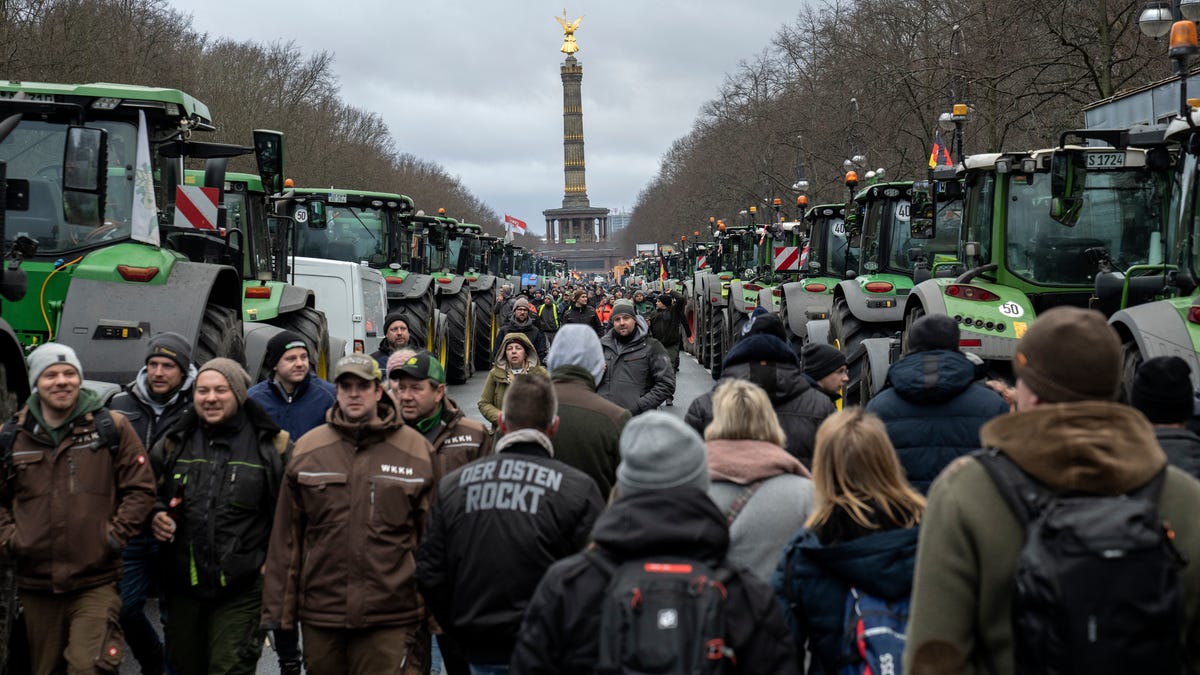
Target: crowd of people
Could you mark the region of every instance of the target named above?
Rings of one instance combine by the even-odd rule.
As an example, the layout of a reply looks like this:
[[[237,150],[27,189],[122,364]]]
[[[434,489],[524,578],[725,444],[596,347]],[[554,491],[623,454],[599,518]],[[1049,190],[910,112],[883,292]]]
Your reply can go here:
[[[916,321],[882,391],[865,406],[837,410],[847,360],[825,344],[794,351],[777,316],[758,315],[726,355],[715,389],[691,402],[684,419],[663,410],[674,394],[675,356],[654,329],[688,339],[673,295],[604,298],[579,287],[562,295],[503,296],[504,325],[478,407],[488,424],[472,421],[447,394],[445,371],[434,356],[409,344],[406,318],[391,314],[379,352],[340,358],[329,384],[312,374],[305,339],[283,330],[267,346],[272,377],[255,385],[240,364],[222,357],[197,365],[183,337],[166,332],[151,340],[142,371],[108,405],[82,385],[84,370],[71,348],[50,342],[28,356],[32,394],[0,434],[0,551],[14,563],[32,673],[111,672],[129,649],[144,673],[254,673],[268,634],[283,673],[498,673],[699,672],[699,663],[736,673],[836,673],[1191,672],[1200,665],[1200,532],[1190,519],[1200,508],[1200,438],[1189,429],[1195,398],[1186,361],[1164,357],[1142,363],[1128,403],[1116,402],[1123,371],[1120,341],[1099,313],[1064,307],[1043,313],[1017,346],[1014,387],[992,380],[959,351],[958,325],[935,315]],[[1047,533],[1049,527],[1105,548],[1089,557]],[[146,599],[160,598],[165,641],[145,614]]]

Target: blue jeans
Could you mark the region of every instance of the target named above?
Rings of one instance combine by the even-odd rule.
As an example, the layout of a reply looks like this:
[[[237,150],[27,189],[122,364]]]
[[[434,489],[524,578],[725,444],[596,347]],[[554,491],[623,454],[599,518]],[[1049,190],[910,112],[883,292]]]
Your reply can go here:
[[[121,601],[120,623],[130,650],[144,673],[162,673],[164,665],[163,642],[154,626],[145,614],[144,607],[146,599],[156,592],[156,575],[158,543],[151,535],[144,533],[135,536],[129,541],[122,555],[123,573],[119,586]]]
[[[509,675],[510,670],[508,665],[480,665],[470,664],[470,669],[471,675]]]

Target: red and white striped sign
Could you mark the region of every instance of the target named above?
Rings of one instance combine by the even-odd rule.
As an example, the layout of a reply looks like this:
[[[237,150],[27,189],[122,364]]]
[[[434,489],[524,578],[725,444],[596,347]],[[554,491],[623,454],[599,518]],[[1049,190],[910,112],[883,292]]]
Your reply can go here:
[[[191,227],[196,229],[213,230],[217,229],[219,189],[214,187],[182,186],[177,186],[175,204],[174,223],[176,227]]]
[[[801,271],[808,263],[808,261],[810,250],[810,246],[806,243],[801,253],[799,263]]]
[[[699,256],[698,258],[697,269],[706,269],[706,256]]]
[[[800,247],[774,247],[774,267],[775,271],[801,271],[801,254]]]

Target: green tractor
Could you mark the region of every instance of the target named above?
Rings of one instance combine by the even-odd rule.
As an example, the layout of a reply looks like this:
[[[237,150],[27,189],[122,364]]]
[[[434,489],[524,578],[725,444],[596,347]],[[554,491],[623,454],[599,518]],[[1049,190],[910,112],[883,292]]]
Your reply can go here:
[[[333,354],[340,354],[342,350],[331,351],[331,340],[325,315],[315,308],[316,299],[313,291],[289,283],[287,279],[290,239],[284,231],[273,237],[268,220],[273,211],[272,195],[257,174],[225,173],[222,167],[207,171],[185,170],[184,185],[189,186],[217,183],[221,230],[210,233],[190,231],[184,223],[177,223],[181,228],[164,228],[168,241],[177,240],[179,249],[194,262],[218,262],[239,268],[242,279],[242,316],[248,372],[260,380],[271,377],[271,371],[265,364],[267,342],[281,330],[290,330],[303,336],[315,355],[314,372],[321,378],[331,377]],[[282,147],[282,135],[275,132],[256,132],[256,143],[275,143]],[[271,175],[282,176],[281,170]]]
[[[738,330],[757,304],[758,290],[751,290],[751,297],[747,297],[742,286],[742,275],[750,276],[754,272],[756,250],[755,227],[748,225],[718,227],[716,250],[708,255],[709,265],[716,265],[712,274],[699,277],[704,286],[695,292],[707,294],[701,312],[702,330],[706,339],[705,350],[706,360],[702,362],[714,379],[719,379],[725,352],[732,346],[734,330]]]
[[[1163,234],[1172,199],[1173,170],[1167,149],[1066,146],[1029,153],[992,153],[969,156],[964,165],[965,202],[960,251],[966,270],[956,275],[935,275],[915,286],[903,305],[905,326],[926,314],[940,313],[954,318],[961,330],[960,348],[981,358],[996,376],[1009,377],[1016,344],[1040,312],[1059,305],[1095,306],[1098,277],[1110,269],[1121,270],[1115,307],[1148,301],[1164,288],[1164,273],[1173,266],[1165,264]],[[872,374],[866,385],[876,390],[882,384],[888,358],[882,344],[869,348]]]
[[[8,235],[23,236],[37,243],[37,251],[20,265],[37,292],[4,303],[4,314],[27,349],[53,339],[75,348],[90,377],[115,384],[130,381],[141,367],[148,339],[166,330],[180,333],[193,344],[193,356],[199,363],[218,355],[244,361],[241,275],[233,265],[193,261],[185,252],[194,238],[208,239],[219,225],[219,208],[211,193],[181,191],[184,157],[211,161],[245,154],[245,147],[193,141],[195,134],[214,130],[206,105],[178,90],[111,84],[70,85],[0,81],[0,113],[24,115],[6,138],[0,156],[8,162],[9,181],[19,180],[28,201],[20,211],[9,213]],[[86,161],[64,157],[64,150],[86,133],[103,136],[105,152],[94,154]],[[89,182],[86,196],[70,190],[83,174],[93,179],[97,171],[104,176]],[[176,212],[183,215],[193,227],[173,229]],[[26,112],[33,101],[40,108]]]
[[[479,226],[465,223],[460,232],[470,257],[465,277],[470,286],[474,310],[472,323],[474,327],[473,348],[475,370],[485,372],[491,368],[491,355],[496,347],[497,334],[499,327],[496,315],[499,289],[504,277],[501,270],[504,244],[495,236],[484,234]]]
[[[816,327],[815,321],[827,321],[831,310],[834,288],[845,279],[848,270],[857,269],[858,248],[850,246],[845,221],[846,205],[833,203],[817,205],[808,209],[804,217],[808,229],[800,262],[800,279],[782,283],[781,293],[782,297],[778,312],[782,322],[787,327],[794,350],[809,341],[828,342],[827,330],[816,335],[812,329]]]
[[[471,284],[466,274],[477,271],[471,267],[472,258],[468,242],[471,236],[476,236],[482,231],[478,225],[465,225],[452,218],[440,215],[429,220],[425,238],[427,267],[435,282],[437,306],[447,322],[446,358],[444,363],[448,382],[455,384],[465,383],[471,376],[475,367],[473,347],[475,313]],[[413,222],[419,222],[422,217],[418,216]],[[464,230],[470,233],[464,236]]]
[[[846,406],[859,403],[859,385],[866,357],[865,340],[886,337],[903,329],[905,300],[914,286],[914,275],[928,270],[927,261],[933,259],[937,265],[952,261],[957,250],[958,227],[945,217],[940,231],[915,230],[912,216],[913,182],[877,182],[858,192],[847,208],[856,210],[856,220],[847,234],[851,245],[859,249],[858,269],[834,287],[828,327],[828,342],[843,352],[847,360],[849,378],[844,397]],[[809,330],[826,331],[825,325],[809,321]]]

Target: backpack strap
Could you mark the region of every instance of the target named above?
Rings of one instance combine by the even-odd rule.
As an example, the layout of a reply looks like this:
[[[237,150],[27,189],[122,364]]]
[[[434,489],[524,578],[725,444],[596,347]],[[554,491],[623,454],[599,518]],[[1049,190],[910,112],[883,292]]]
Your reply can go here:
[[[0,470],[5,480],[4,489],[0,494],[0,500],[6,506],[11,506],[14,496],[13,483],[15,479],[15,466],[13,460],[13,448],[19,427],[17,417],[15,413],[0,429]]]
[[[995,447],[976,451],[972,455],[982,464],[1013,513],[1024,528],[1035,518],[1053,497],[1049,490],[1039,483],[1018,466],[1012,459]]]
[[[116,426],[110,410],[106,408],[101,408],[93,412],[93,422],[96,428],[98,435],[100,444],[108,449],[114,460],[117,456],[120,448],[120,433]]]
[[[765,480],[759,480],[751,483],[743,487],[743,488],[724,513],[727,522],[727,526],[731,526],[750,500],[753,495],[758,491],[763,484]]]

